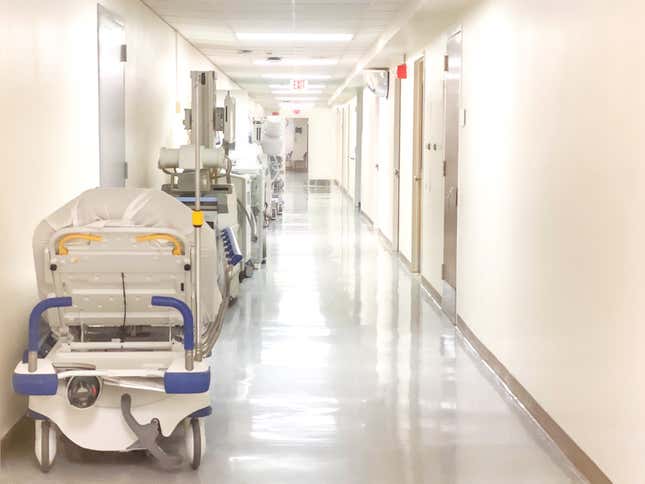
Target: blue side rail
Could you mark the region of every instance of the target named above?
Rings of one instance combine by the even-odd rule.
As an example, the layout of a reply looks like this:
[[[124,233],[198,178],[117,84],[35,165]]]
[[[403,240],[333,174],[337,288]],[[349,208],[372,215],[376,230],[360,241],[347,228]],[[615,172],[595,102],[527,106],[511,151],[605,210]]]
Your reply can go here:
[[[176,298],[163,296],[153,296],[150,303],[154,306],[175,308],[182,315],[183,321],[183,335],[186,364],[186,370],[193,371],[194,330],[194,323],[192,311],[186,303]]]
[[[40,332],[40,321],[43,313],[49,309],[55,308],[72,307],[72,297],[55,297],[40,301],[32,310],[29,319],[28,357],[28,371],[31,373],[37,371],[38,363],[38,356]]]
[[[223,241],[225,253],[228,263],[232,266],[239,264],[244,258],[239,247],[237,240],[234,233],[230,227],[228,227],[221,230],[221,236]]]

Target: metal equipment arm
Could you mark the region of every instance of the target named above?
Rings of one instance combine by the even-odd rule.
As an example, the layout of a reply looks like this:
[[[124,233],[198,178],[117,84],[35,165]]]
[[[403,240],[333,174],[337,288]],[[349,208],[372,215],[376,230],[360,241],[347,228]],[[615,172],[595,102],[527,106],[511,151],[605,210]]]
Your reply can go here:
[[[243,211],[251,229],[252,241],[256,243],[258,239],[257,230],[257,220],[254,213],[250,212],[242,203],[238,198],[237,203],[238,207]]]

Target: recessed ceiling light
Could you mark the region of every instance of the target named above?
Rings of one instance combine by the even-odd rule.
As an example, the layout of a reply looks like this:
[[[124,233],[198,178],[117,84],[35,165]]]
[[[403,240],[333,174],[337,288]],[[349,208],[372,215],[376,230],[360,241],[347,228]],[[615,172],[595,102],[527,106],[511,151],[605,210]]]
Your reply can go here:
[[[312,90],[306,89],[308,90],[272,90],[272,94],[280,96],[281,95],[305,95],[318,94],[322,94],[322,90]]]
[[[295,102],[299,103],[300,102],[317,101],[321,98],[317,97],[278,97],[277,99],[278,101],[289,102]]]
[[[347,42],[353,40],[353,34],[337,33],[236,33],[236,37],[240,40],[274,41],[283,42],[293,41],[312,42]]]
[[[269,58],[256,60],[254,62],[255,65],[264,65],[287,66],[332,66],[338,64],[338,59],[333,58],[325,59],[285,59],[277,60]]]
[[[299,74],[295,73],[291,74],[285,73],[282,74],[277,73],[273,74],[262,74],[262,78],[269,79],[288,79],[311,80],[322,80],[329,79],[332,77],[329,75],[303,74]]]

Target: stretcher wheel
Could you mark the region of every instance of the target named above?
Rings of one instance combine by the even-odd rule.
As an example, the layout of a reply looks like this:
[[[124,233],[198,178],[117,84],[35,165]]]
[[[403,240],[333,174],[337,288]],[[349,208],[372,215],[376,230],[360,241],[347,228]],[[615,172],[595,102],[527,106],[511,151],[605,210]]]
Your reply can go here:
[[[56,427],[48,420],[35,420],[35,454],[42,472],[47,473],[53,466],[57,451],[57,434]]]
[[[193,418],[184,420],[186,453],[190,463],[191,467],[195,470],[199,468],[201,461],[206,449],[205,432],[205,428],[203,420],[198,418]]]

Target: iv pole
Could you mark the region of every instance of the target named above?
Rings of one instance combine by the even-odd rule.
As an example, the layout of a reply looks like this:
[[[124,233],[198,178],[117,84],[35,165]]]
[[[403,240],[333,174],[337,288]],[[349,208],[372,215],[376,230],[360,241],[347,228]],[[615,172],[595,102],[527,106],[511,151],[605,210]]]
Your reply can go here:
[[[204,220],[204,216],[201,210],[201,131],[200,120],[201,115],[200,96],[200,85],[204,85],[206,80],[203,72],[195,71],[191,73],[192,87],[192,131],[193,143],[195,150],[195,203],[192,215],[192,221],[194,229],[195,245],[195,268],[194,273],[195,281],[194,285],[195,291],[195,313],[194,330],[195,352],[194,358],[197,362],[202,360],[201,347],[201,230]],[[192,370],[192,362],[190,364]]]

